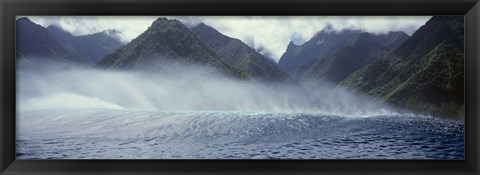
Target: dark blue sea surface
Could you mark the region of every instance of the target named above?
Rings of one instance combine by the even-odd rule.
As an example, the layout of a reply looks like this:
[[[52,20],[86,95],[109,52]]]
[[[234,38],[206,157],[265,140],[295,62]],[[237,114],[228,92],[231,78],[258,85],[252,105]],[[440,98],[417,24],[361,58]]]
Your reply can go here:
[[[464,122],[411,114],[390,114],[380,115],[346,116],[319,114],[267,112],[233,112],[215,111],[193,112],[169,112],[110,110],[72,110],[41,110],[21,112],[18,117],[17,148],[17,159],[187,159],[449,159],[464,159]]]

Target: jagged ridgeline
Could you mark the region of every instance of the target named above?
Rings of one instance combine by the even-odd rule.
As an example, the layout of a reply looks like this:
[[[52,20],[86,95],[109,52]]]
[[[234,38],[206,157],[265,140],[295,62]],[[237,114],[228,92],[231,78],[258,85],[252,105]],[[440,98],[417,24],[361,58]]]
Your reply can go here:
[[[100,66],[110,68],[141,70],[155,71],[161,66],[173,62],[189,64],[195,64],[207,66],[217,69],[228,75],[239,78],[246,78],[249,72],[244,72],[236,69],[228,64],[223,62],[221,58],[204,43],[194,33],[178,20],[163,18],[157,18],[147,30],[126,45],[120,48],[113,53],[108,55],[97,64]]]
[[[297,79],[302,79],[302,77],[308,69],[315,69],[311,66],[315,64],[318,66],[321,61],[329,57],[335,57],[335,54],[349,54],[341,52],[349,52],[352,56],[359,53],[364,55],[368,54],[369,50],[360,50],[350,49],[353,47],[362,47],[353,45],[357,44],[362,44],[359,40],[371,40],[369,41],[365,41],[363,44],[373,44],[374,46],[363,46],[366,47],[376,47],[377,50],[376,44],[386,48],[377,48],[383,50],[390,50],[396,47],[408,38],[408,35],[403,32],[391,32],[384,34],[375,35],[366,33],[359,30],[352,30],[348,29],[340,31],[334,31],[331,27],[327,27],[316,34],[312,39],[301,45],[296,45],[292,42],[290,42],[285,53],[280,58],[278,65],[281,69]],[[371,53],[375,55],[379,53]]]
[[[341,85],[353,88],[368,95],[380,98],[384,102],[392,104],[417,113],[423,113],[452,118],[464,119],[464,43],[464,20],[463,16],[434,16],[425,25],[420,28],[409,38],[397,48],[383,57],[357,71],[341,82]]]
[[[202,23],[201,23],[191,29],[194,33],[216,53],[217,53],[224,62],[243,72],[247,73],[248,76],[253,78],[265,81],[271,81],[294,82],[289,76],[277,67],[277,65],[238,39],[228,37],[222,34],[215,29]]]
[[[118,32],[114,31],[106,31],[85,35],[75,36],[68,32],[56,26],[49,26],[46,28],[34,23],[24,16],[16,21],[17,33],[16,32],[17,57],[18,58],[25,63],[32,62],[45,61],[47,60],[60,63],[86,65],[95,63],[109,53],[113,52],[117,48],[124,44],[115,36]],[[31,65],[35,67],[39,65]]]
[[[50,59],[53,61],[69,63],[86,63],[82,56],[72,48],[67,47],[59,42],[47,29],[39,25],[34,23],[27,18],[24,17],[17,20],[16,23],[16,52],[18,61],[22,61],[26,63],[35,61],[39,61],[33,59]]]
[[[359,33],[350,39],[351,40],[343,46],[337,49],[331,54],[324,57],[318,58],[312,63],[303,66],[305,70],[299,78],[302,84],[306,87],[312,89],[326,82],[337,84],[354,72],[376,60],[388,52],[388,48],[376,41],[374,35],[367,33]]]
[[[304,87],[320,99],[330,100],[325,98],[327,95],[332,96],[339,95],[330,93],[334,90],[338,83],[342,81],[354,72],[371,63],[377,60],[387,53],[393,48],[395,48],[408,38],[408,35],[403,32],[390,32],[383,34],[373,34],[356,30],[349,30],[335,31],[329,28],[326,28],[316,34],[312,39],[301,45],[294,45],[291,41],[286,51],[282,56],[278,65],[285,71],[289,71],[300,83]]]
[[[17,19],[17,58],[21,61],[29,63],[35,61],[46,59],[62,63],[87,65],[94,64],[99,68],[150,71],[159,71],[181,65],[192,65],[191,69],[211,68],[222,75],[244,79],[254,79],[263,82],[278,82],[294,85],[303,95],[329,102],[328,98],[333,97],[347,88],[365,96],[374,97],[379,104],[388,104],[417,113],[459,119],[463,119],[464,113],[464,25],[462,16],[434,16],[410,37],[402,31],[377,34],[351,29],[336,31],[329,27],[320,31],[308,41],[300,45],[290,42],[285,52],[280,59],[278,65],[241,41],[224,35],[215,29],[202,23],[190,29],[176,19],[159,18],[143,33],[125,45],[116,38],[116,31],[108,31],[80,36],[75,36],[55,26],[43,27],[32,22],[26,18]],[[309,105],[322,108],[322,102]],[[27,63],[32,69],[39,65]],[[279,85],[274,83],[264,83],[273,86]]]
[[[384,34],[375,34],[354,30],[333,31],[330,27],[317,33],[312,39],[301,45],[296,45],[291,42],[279,62],[279,67],[299,81],[301,85],[313,93],[316,97],[324,99],[334,98],[346,88],[363,95],[373,97],[381,104],[388,104],[417,113],[450,118],[464,119],[464,48],[463,43],[464,25],[462,16],[434,16],[425,25],[420,28],[410,37],[403,32],[391,32]]]
[[[113,52],[116,49],[124,45],[119,40],[117,36],[119,32],[115,30],[109,30],[97,33],[89,34],[87,35],[75,36],[68,32],[56,26],[51,25],[46,28],[61,44],[65,46],[73,49],[83,57],[88,63],[93,64],[100,60],[106,55]]]

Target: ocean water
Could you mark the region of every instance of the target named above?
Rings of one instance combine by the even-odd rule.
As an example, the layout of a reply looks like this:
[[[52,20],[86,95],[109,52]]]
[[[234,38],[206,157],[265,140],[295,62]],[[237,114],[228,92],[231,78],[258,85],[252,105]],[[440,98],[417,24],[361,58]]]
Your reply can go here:
[[[17,159],[464,159],[464,122],[407,114],[392,114],[353,116],[344,116],[315,113],[251,112],[220,111],[171,112],[101,109],[51,109],[47,110],[20,111],[17,116]]]

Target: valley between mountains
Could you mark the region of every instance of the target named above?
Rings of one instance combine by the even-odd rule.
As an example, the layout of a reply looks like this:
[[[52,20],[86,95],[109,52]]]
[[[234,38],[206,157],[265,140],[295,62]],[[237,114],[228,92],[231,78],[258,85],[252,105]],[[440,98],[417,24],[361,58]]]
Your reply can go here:
[[[351,29],[337,31],[327,28],[321,29],[308,41],[300,45],[290,42],[278,63],[257,51],[238,39],[230,37],[203,23],[193,26],[187,26],[178,20],[161,17],[154,21],[148,29],[128,43],[121,42],[116,36],[119,31],[112,30],[86,35],[76,36],[56,26],[43,27],[31,21],[26,17],[17,19],[17,67],[21,74],[32,74],[55,85],[56,78],[47,76],[60,74],[67,75],[69,70],[85,69],[89,72],[81,75],[73,73],[68,79],[61,81],[81,82],[92,89],[86,93],[82,88],[72,85],[58,85],[58,91],[64,88],[70,88],[76,93],[95,97],[94,102],[102,101],[101,106],[135,109],[168,110],[280,111],[284,109],[291,111],[307,111],[314,110],[330,113],[351,115],[386,110],[460,120],[464,120],[464,16],[434,16],[410,36],[401,31],[377,34]],[[24,108],[32,108],[28,97],[44,95],[44,91],[57,89],[35,84],[39,89],[32,90],[24,86],[19,88],[23,95],[17,95],[18,100],[28,103]],[[138,77],[144,78],[140,84],[130,75],[122,74],[121,78],[115,79],[109,74],[101,75],[93,73],[99,70],[113,72],[132,71]],[[84,79],[94,80],[103,77],[105,81],[83,82]],[[104,83],[111,83],[107,88],[99,90]],[[147,91],[153,95],[145,95],[140,91]],[[117,91],[117,95],[104,95]],[[179,84],[179,79],[189,80]],[[67,97],[63,104],[69,103]],[[64,74],[55,70],[64,70]]]

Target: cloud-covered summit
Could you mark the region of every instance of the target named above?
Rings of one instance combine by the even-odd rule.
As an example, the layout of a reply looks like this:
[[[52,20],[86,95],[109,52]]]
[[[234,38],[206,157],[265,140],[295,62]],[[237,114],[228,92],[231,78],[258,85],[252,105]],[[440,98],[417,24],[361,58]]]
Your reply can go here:
[[[263,54],[277,61],[285,51],[290,41],[293,41],[296,45],[306,42],[318,32],[326,28],[330,28],[333,32],[348,29],[356,29],[377,34],[392,31],[403,31],[408,34],[411,34],[428,20],[431,16],[291,16],[287,17],[271,16],[172,16],[166,18],[175,18],[187,25],[187,26],[192,27],[202,22],[213,27],[222,33],[228,36],[239,39],[246,43],[251,47]],[[157,17],[155,16],[133,16],[129,17],[121,16],[28,16],[32,21],[45,27],[51,25],[55,25],[75,35],[84,35],[113,29],[119,31],[118,35],[123,42],[128,42],[146,30]]]

